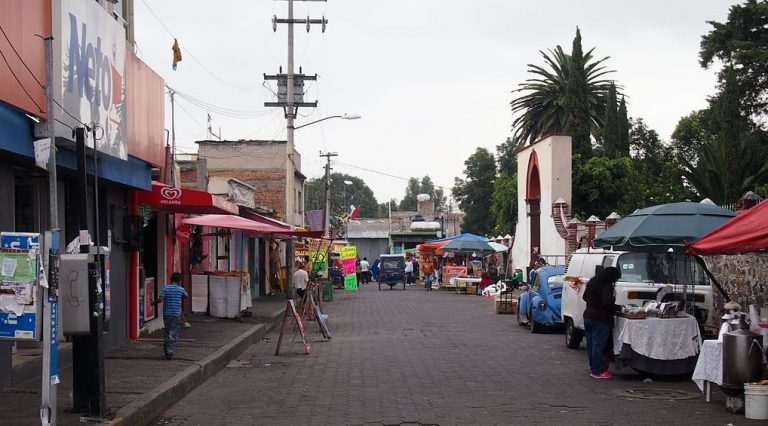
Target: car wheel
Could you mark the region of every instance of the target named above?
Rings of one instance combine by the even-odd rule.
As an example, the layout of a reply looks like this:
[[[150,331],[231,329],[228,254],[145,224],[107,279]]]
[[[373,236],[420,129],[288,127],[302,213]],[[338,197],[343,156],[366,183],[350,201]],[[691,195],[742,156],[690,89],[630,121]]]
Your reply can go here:
[[[517,309],[517,311],[516,316],[518,325],[522,327],[527,325],[527,323],[523,321],[522,322],[521,313],[521,309]]]
[[[529,318],[528,325],[529,323],[531,333],[540,333],[541,331],[542,326],[538,323],[535,320],[533,316],[532,311],[532,307],[528,314]]]
[[[578,349],[581,343],[583,336],[583,332],[575,327],[572,318],[568,317],[565,322],[565,337],[566,347],[569,349]]]

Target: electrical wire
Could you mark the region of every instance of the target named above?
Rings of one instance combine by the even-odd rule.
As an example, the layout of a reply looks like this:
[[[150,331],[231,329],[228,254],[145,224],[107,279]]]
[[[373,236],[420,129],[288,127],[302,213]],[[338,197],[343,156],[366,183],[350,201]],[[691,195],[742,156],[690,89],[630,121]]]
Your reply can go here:
[[[0,26],[0,30],[10,46],[16,55],[33,78],[38,84],[41,88],[45,88],[44,84],[39,81],[35,75],[27,65],[24,61],[19,53],[7,35],[2,26]],[[10,64],[9,67],[10,69]]]
[[[231,118],[242,119],[256,118],[265,116],[271,114],[272,110],[267,109],[263,110],[241,110],[220,106],[192,96],[188,94],[167,86],[168,90],[193,105],[208,112],[214,112],[220,115],[227,116]]]
[[[20,87],[32,102],[38,109],[41,114],[45,112],[37,102],[32,96],[16,74],[1,49],[0,51],[0,55],[6,64],[9,70]]]
[[[194,55],[186,48],[183,46],[179,47],[204,69],[208,74],[209,74],[218,80],[226,85],[239,90],[254,90],[256,87],[243,87],[233,84],[219,76],[208,68]],[[160,24],[168,33],[172,37],[175,39],[178,39],[159,17],[152,9],[145,0],[142,0],[142,2],[150,13]]]
[[[343,166],[350,167],[377,174],[409,182],[410,178],[406,178],[401,176],[398,176],[383,172],[366,168],[359,166],[341,162],[336,161],[335,164]],[[433,187],[440,188],[446,190],[451,190],[454,188],[451,186],[446,186],[438,185],[433,183]]]

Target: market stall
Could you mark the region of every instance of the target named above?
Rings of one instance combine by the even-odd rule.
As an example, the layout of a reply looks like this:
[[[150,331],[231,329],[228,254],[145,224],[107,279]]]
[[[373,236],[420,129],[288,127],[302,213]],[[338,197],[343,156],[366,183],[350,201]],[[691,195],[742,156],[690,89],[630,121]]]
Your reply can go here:
[[[656,375],[682,375],[689,374],[694,370],[702,342],[698,324],[695,318],[689,315],[661,318],[655,317],[640,319],[632,319],[621,317],[616,317],[613,332],[613,349],[617,368],[631,367],[635,370]]]

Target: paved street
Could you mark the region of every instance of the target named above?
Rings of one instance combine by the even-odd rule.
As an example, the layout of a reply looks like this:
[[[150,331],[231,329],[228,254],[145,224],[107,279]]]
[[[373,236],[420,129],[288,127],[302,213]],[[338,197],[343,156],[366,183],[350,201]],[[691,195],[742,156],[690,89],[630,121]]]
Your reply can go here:
[[[274,356],[276,333],[249,348],[243,355],[162,415],[157,424],[207,425],[346,424],[438,424],[603,425],[760,424],[725,412],[722,393],[716,392],[712,403],[706,403],[694,384],[688,380],[645,383],[633,372],[621,372],[612,380],[599,381],[589,378],[585,350],[566,351],[561,333],[535,335],[516,325],[514,315],[494,315],[491,302],[483,298],[415,288],[377,291],[376,284],[369,284],[356,294],[336,292],[334,301],[324,305],[333,335],[332,341],[323,341],[315,323],[306,327],[313,340],[313,354],[304,356],[302,344],[284,340],[281,356]]]

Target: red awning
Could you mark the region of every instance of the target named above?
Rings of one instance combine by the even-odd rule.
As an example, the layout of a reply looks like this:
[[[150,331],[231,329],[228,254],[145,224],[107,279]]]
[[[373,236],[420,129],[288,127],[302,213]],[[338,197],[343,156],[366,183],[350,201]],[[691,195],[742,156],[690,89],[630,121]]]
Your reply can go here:
[[[237,216],[227,215],[210,214],[202,216],[182,219],[183,223],[202,226],[207,226],[231,229],[246,231],[258,234],[281,236],[313,237],[316,238],[321,237],[322,231],[293,231],[279,226],[258,222]]]
[[[158,182],[152,181],[152,191],[140,192],[136,192],[136,200],[138,204],[146,205],[154,209],[175,213],[202,214],[210,213],[223,214],[239,214],[239,209],[237,205],[205,191],[183,188],[172,187]]]
[[[759,251],[768,249],[768,201],[765,201],[740,214],[709,233],[687,248],[689,254],[707,255],[724,254],[732,254]]]

